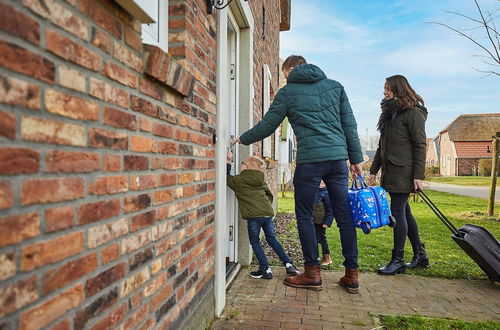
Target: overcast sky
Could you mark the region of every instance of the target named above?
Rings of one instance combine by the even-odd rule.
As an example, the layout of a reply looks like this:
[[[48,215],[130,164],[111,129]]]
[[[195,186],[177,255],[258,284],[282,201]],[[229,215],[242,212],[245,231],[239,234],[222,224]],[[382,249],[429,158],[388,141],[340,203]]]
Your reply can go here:
[[[395,74],[401,74],[407,77],[414,89],[423,97],[429,112],[426,128],[427,137],[434,137],[461,113],[500,113],[500,77],[483,74],[474,69],[485,69],[480,57],[480,50],[466,39],[443,27],[426,23],[434,21],[468,29],[470,25],[462,18],[444,11],[456,11],[474,18],[478,16],[473,0],[403,0],[399,1],[379,0],[292,0],[291,30],[281,33],[281,55],[283,59],[292,54],[304,56],[309,63],[315,64],[324,70],[328,77],[336,80],[344,85],[358,123],[359,136],[379,134],[376,129],[385,78]],[[500,29],[500,0],[479,0],[483,7],[497,10],[497,25]]]

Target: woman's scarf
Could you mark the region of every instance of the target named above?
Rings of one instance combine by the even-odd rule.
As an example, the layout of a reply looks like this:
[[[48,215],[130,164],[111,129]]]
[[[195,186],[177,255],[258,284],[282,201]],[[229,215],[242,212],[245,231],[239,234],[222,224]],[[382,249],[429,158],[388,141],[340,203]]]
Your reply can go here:
[[[382,111],[377,125],[378,130],[382,135],[387,124],[391,122],[395,118],[399,110],[404,110],[396,96],[395,98],[387,99],[384,98],[381,102],[381,107]]]

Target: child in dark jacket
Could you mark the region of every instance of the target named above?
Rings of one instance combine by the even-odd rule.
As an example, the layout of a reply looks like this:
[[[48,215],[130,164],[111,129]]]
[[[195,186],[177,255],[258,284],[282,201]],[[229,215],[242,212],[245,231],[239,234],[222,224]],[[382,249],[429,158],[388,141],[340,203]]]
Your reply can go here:
[[[242,162],[240,175],[231,176],[230,174],[233,157],[232,152],[229,151],[227,157],[227,184],[235,193],[238,203],[241,215],[247,221],[249,240],[259,262],[259,269],[250,273],[250,277],[264,279],[272,279],[272,273],[264,251],[260,243],[260,228],[264,231],[267,243],[271,246],[285,266],[287,275],[297,275],[299,272],[294,265],[275,236],[273,219],[274,215],[274,210],[272,206],[273,196],[264,180],[264,174],[261,170],[263,165],[263,161],[255,156],[251,156]]]
[[[328,243],[326,237],[326,229],[332,226],[333,218],[333,210],[331,206],[330,200],[327,189],[325,183],[321,180],[318,192],[316,196],[315,201],[313,208],[313,220],[315,228],[317,241],[321,246],[323,255],[321,263],[322,266],[326,266],[332,263]]]

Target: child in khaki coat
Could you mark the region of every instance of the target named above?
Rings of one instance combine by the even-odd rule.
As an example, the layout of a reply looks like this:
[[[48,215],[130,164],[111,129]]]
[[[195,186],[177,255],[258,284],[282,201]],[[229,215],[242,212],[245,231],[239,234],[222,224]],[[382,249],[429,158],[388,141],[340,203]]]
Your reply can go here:
[[[260,228],[264,231],[267,243],[271,246],[286,268],[287,275],[296,275],[299,273],[277,239],[275,233],[273,220],[274,214],[274,210],[272,206],[273,196],[264,180],[264,174],[261,170],[264,162],[258,157],[251,156],[241,163],[240,174],[233,176],[230,175],[231,165],[233,158],[232,152],[229,151],[227,157],[227,185],[234,191],[237,198],[240,211],[242,217],[247,220],[249,240],[259,262],[259,269],[250,273],[250,277],[262,279],[272,279],[272,273],[264,251],[260,243]]]

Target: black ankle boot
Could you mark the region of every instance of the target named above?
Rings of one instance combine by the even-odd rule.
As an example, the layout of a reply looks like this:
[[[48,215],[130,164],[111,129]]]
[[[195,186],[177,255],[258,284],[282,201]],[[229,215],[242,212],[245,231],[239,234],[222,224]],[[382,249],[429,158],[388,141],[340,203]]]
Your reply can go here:
[[[392,275],[402,273],[400,274],[405,273],[406,269],[406,265],[403,260],[404,250],[397,250],[393,249],[392,252],[392,257],[389,263],[389,264],[382,268],[378,269],[378,274],[383,275]]]
[[[429,267],[429,261],[425,251],[425,247],[423,243],[421,243],[418,247],[417,251],[414,251],[414,254],[412,259],[410,263],[406,264],[407,268],[413,269],[418,267],[425,268]]]

